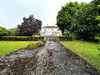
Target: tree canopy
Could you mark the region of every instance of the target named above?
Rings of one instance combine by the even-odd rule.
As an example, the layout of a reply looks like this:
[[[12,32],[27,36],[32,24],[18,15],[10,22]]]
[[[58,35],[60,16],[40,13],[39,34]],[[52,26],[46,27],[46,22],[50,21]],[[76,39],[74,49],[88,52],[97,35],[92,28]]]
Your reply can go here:
[[[67,3],[65,6],[64,5],[58,13],[57,18],[57,23],[56,23],[59,28],[62,32],[66,31],[70,31],[70,27],[72,22],[72,19],[76,12],[78,10],[83,6],[84,6],[88,3],[82,3],[78,4],[78,2],[69,2],[71,3]]]
[[[58,13],[57,18],[57,24],[61,31],[62,29],[62,32],[67,31],[65,30],[72,32],[70,33],[74,33],[74,35],[75,39],[89,41],[95,41],[94,37],[99,36],[100,36],[100,0],[95,0],[91,1],[91,2],[87,4],[88,3],[82,3],[78,4],[77,2],[73,3],[74,2],[67,3],[65,6],[64,5]]]
[[[42,25],[42,21],[38,19],[36,19],[35,20],[34,15],[30,15],[28,18],[24,17],[23,19],[23,23],[22,21],[21,25],[18,25],[18,29],[20,29],[21,35],[28,36],[32,36],[34,32],[35,33],[38,33],[40,30]]]
[[[19,36],[20,34],[20,29],[10,29],[9,32],[10,32],[10,36]]]
[[[97,17],[100,13],[100,12],[97,11],[100,11],[97,7],[98,5],[99,3],[100,5],[100,0],[95,0],[91,2],[85,6],[78,10],[73,18],[72,24],[70,28],[76,35],[76,39],[82,39],[88,41],[94,41],[94,37],[98,35],[96,34],[100,34],[100,27],[98,26],[99,22],[96,18],[97,18]]]

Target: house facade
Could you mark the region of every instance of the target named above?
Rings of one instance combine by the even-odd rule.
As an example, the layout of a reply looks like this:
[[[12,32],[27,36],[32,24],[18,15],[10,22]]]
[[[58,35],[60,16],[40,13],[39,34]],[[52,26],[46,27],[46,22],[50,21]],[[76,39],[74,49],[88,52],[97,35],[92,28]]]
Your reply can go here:
[[[43,36],[47,36],[51,37],[56,36],[62,36],[62,33],[57,26],[45,26],[41,28],[40,35]]]

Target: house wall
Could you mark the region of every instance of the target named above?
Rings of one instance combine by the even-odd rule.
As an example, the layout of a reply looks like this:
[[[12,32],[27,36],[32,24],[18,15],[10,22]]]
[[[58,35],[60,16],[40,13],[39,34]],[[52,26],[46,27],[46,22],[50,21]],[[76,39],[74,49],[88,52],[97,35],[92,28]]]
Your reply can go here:
[[[42,28],[40,34],[42,36],[61,36],[62,34],[60,30],[58,29],[60,28]]]
[[[46,32],[44,31],[48,32],[47,31],[55,32],[53,31],[58,31],[60,29],[56,28],[42,28],[42,30],[40,30]]]

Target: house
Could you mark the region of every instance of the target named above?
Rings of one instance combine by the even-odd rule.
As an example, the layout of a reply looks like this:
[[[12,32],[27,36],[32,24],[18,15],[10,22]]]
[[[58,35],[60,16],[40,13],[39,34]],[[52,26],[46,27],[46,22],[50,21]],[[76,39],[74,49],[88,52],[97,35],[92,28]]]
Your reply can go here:
[[[41,28],[40,35],[43,36],[47,36],[51,37],[56,36],[62,36],[62,33],[57,26],[45,26]]]

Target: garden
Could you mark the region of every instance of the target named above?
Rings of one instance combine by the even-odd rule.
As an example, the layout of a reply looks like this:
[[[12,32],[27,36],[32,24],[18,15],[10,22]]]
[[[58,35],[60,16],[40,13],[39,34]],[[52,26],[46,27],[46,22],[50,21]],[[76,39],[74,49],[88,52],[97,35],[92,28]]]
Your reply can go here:
[[[38,19],[34,18],[34,15],[30,15],[28,18],[24,17],[23,20],[23,22],[15,28],[9,29],[3,28],[5,27],[0,27],[0,74],[2,75],[6,74],[19,75],[24,75],[28,74],[30,75],[34,74],[38,75],[49,74],[57,74],[67,75],[65,74],[72,75],[73,73],[76,75],[99,75],[100,73],[100,0],[94,0],[89,3],[85,3],[71,2],[65,4],[67,5],[62,6],[60,11],[58,13],[56,18],[57,20],[57,25],[62,32],[62,36],[54,37],[46,37],[40,36],[40,31],[42,27],[42,21]]]

